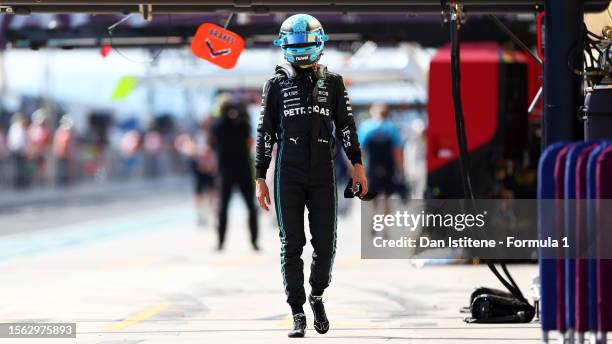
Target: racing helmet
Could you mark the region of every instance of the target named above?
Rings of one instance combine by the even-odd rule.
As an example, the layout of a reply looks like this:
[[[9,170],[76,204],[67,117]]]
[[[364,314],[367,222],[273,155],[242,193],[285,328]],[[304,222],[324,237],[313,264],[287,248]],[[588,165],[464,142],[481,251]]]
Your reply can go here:
[[[289,63],[302,66],[316,63],[322,55],[325,43],[329,39],[325,33],[321,24],[315,17],[305,14],[297,14],[288,18],[282,23],[278,39],[274,41],[274,45],[281,47],[285,58]]]

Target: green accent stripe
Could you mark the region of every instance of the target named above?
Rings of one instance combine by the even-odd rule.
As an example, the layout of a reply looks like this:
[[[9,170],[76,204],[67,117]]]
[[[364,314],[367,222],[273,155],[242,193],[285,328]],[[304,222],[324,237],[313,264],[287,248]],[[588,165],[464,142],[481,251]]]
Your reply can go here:
[[[336,254],[337,234],[337,208],[338,204],[337,193],[337,189],[335,171],[335,164],[332,158],[332,172],[333,182],[334,204],[333,227],[333,232],[334,236],[333,241],[333,248],[328,279],[328,283],[331,283],[331,277],[334,263]]]
[[[285,294],[288,295],[288,284],[286,278],[285,272],[286,258],[285,246],[286,238],[286,234],[283,222],[282,217],[280,190],[280,177],[281,163],[283,151],[284,141],[284,129],[282,123],[282,115],[279,122],[281,131],[279,146],[275,170],[275,202],[277,217],[281,238],[281,251],[280,255],[281,269]]]

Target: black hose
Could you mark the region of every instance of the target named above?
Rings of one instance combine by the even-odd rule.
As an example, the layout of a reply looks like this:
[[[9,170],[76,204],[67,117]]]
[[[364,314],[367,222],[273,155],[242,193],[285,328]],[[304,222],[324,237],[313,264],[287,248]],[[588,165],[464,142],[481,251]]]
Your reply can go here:
[[[526,302],[520,290],[515,284],[513,279],[510,276],[510,279],[513,283],[508,282],[499,272],[497,268],[493,262],[487,262],[487,265],[491,271],[511,294],[522,301]],[[504,270],[508,275],[509,273],[505,267],[505,264],[501,264]]]
[[[516,293],[512,293],[514,295],[523,301],[527,303],[527,301],[521,291],[517,284],[511,275],[508,269],[506,264],[502,263],[500,265],[502,269],[508,278],[510,282],[515,288]]]
[[[456,130],[459,152],[460,168],[463,186],[464,198],[474,200],[474,195],[471,183],[468,151],[463,112],[461,96],[460,79],[460,60],[459,37],[459,29],[455,23],[451,23],[451,64],[452,86],[452,92]]]
[[[460,167],[464,194],[464,198],[471,200],[471,205],[474,210],[475,206],[475,198],[471,182],[470,171],[469,157],[461,96],[460,73],[460,46],[459,27],[456,21],[460,19],[455,18],[450,23],[451,28],[450,32],[451,40],[451,63],[452,93],[456,130],[459,152]],[[524,297],[520,289],[510,274],[504,262],[500,262],[502,269],[509,279],[509,282],[499,273],[493,261],[487,261],[487,266],[512,295],[523,302],[528,303]]]

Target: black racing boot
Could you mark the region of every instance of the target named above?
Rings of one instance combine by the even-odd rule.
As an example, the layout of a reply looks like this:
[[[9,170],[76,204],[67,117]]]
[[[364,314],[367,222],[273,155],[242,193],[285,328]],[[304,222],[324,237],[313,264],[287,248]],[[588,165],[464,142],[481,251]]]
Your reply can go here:
[[[313,312],[314,316],[314,327],[317,332],[321,334],[327,333],[329,329],[329,322],[327,318],[323,302],[322,300],[322,296],[317,296],[309,295],[308,300]]]
[[[288,337],[293,338],[301,338],[305,336],[306,324],[306,317],[304,313],[298,313],[293,315],[293,329],[288,333]]]

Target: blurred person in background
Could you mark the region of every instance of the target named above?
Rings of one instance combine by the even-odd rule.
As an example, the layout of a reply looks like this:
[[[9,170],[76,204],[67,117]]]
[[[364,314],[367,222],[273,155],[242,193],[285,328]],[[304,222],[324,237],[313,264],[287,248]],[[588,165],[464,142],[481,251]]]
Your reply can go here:
[[[32,115],[32,123],[28,129],[28,138],[29,142],[28,155],[34,165],[34,169],[33,182],[39,184],[45,184],[47,173],[47,165],[49,152],[51,144],[51,130],[48,124],[47,112],[43,109],[38,109]]]
[[[218,250],[222,250],[225,243],[227,224],[228,208],[233,188],[237,185],[243,197],[247,207],[251,243],[254,250],[259,251],[258,240],[258,230],[257,215],[254,201],[255,193],[252,172],[252,162],[250,151],[253,145],[254,141],[250,134],[250,126],[244,114],[244,107],[240,104],[232,104],[228,99],[223,98],[219,107],[220,117],[212,127],[211,132],[211,143],[216,151],[220,176],[220,200],[218,222]]]
[[[57,170],[56,175],[58,184],[64,186],[69,185],[72,181],[74,177],[74,169],[76,148],[75,150],[76,140],[73,122],[71,116],[67,114],[61,117],[58,127],[55,132],[53,140],[53,154],[57,162]]]
[[[276,67],[276,75],[266,82],[263,89],[262,106],[258,128],[256,156],[257,196],[261,209],[269,210],[270,195],[265,178],[272,158],[273,146],[278,141],[277,163],[275,167],[275,202],[280,230],[281,248],[281,268],[287,301],[293,315],[293,329],[288,333],[288,337],[305,337],[306,319],[303,306],[307,299],[304,287],[304,266],[301,257],[306,240],[304,229],[304,210],[308,208],[308,217],[314,252],[309,281],[312,288],[308,300],[313,311],[315,330],[322,334],[329,330],[329,323],[322,300],[324,290],[329,286],[336,249],[337,199],[333,162],[334,141],[333,132],[335,127],[336,136],[342,143],[345,153],[353,165],[353,191],[360,184],[362,188],[360,196],[366,195],[368,187],[362,163],[352,109],[342,77],[337,74],[328,72],[325,66],[318,64],[328,37],[317,19],[307,14],[297,14],[286,19],[281,26],[279,37],[273,44],[280,46],[288,63]]]
[[[21,113],[17,113],[12,116],[10,125],[7,136],[7,147],[10,154],[13,167],[13,183],[15,188],[21,189],[26,187],[28,183],[26,160],[26,156],[28,147],[28,123],[25,117]]]
[[[363,122],[359,127],[359,134],[360,142],[367,160],[367,169],[366,174],[369,182],[370,190],[383,196],[383,210],[385,214],[389,214],[389,196],[397,192],[401,194],[405,187],[404,176],[403,147],[402,141],[398,130],[394,124],[389,120],[389,109],[387,105],[380,103],[375,103],[370,108],[370,112],[371,118]],[[377,200],[374,200],[376,209],[379,205]]]
[[[136,175],[139,162],[138,158],[140,149],[142,144],[142,136],[140,132],[136,129],[131,129],[122,134],[121,135],[119,145],[120,153],[122,158],[122,162],[125,172],[126,177],[130,178]]]
[[[161,172],[160,159],[161,161],[160,155],[163,149],[163,140],[162,136],[153,121],[144,135],[144,140],[143,145],[145,156],[145,176],[150,177],[154,177],[159,176]]]
[[[215,182],[217,171],[217,160],[214,149],[210,144],[212,140],[210,131],[213,123],[213,118],[209,116],[202,119],[199,129],[194,138],[193,143],[193,153],[190,160],[191,169],[194,177],[195,185],[195,203],[198,219],[198,225],[205,226],[214,222],[211,219],[215,209],[216,193],[215,186]],[[204,203],[208,204],[203,208]]]

